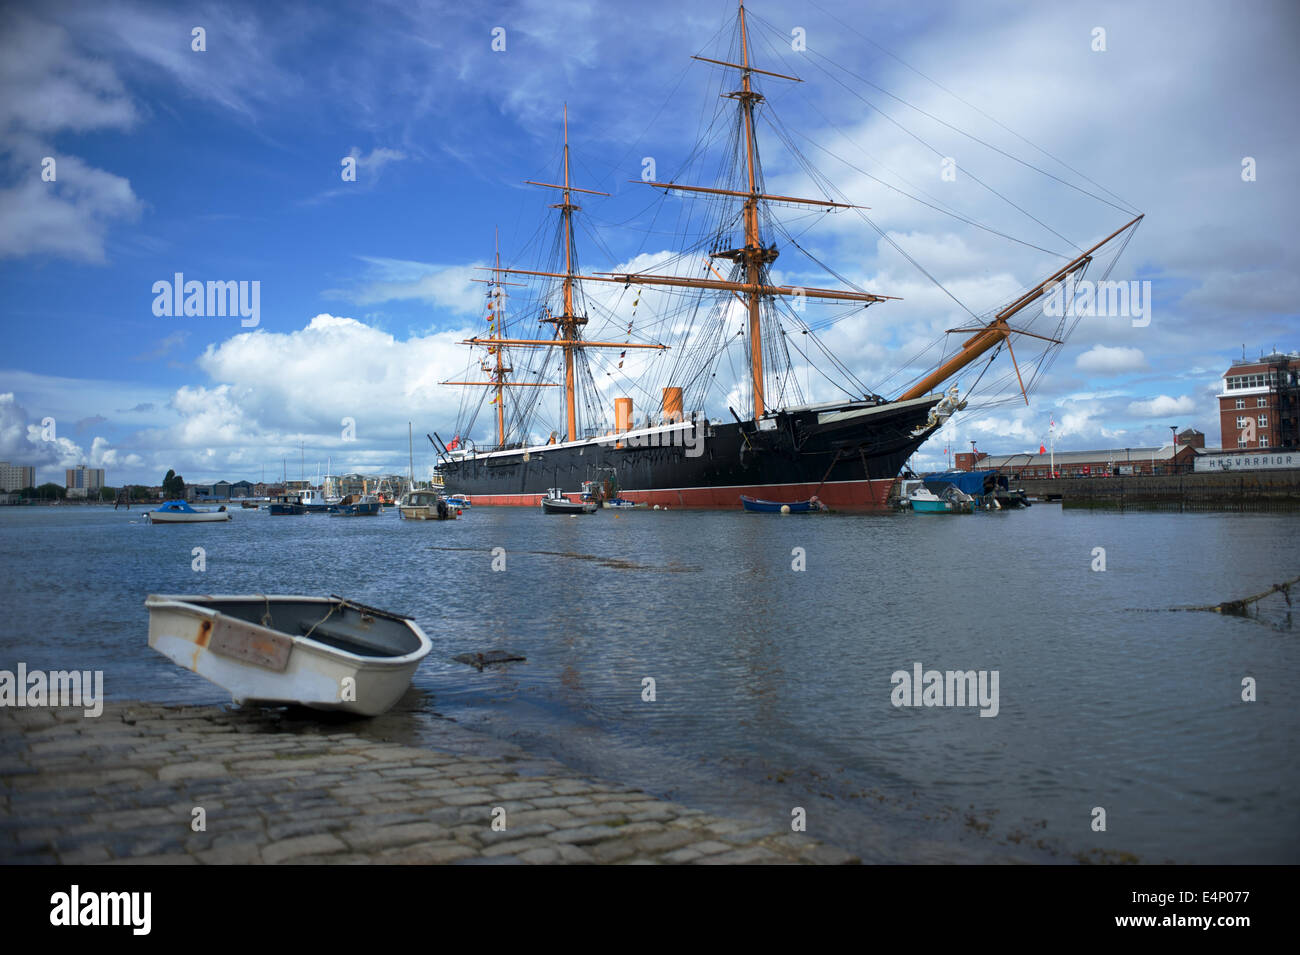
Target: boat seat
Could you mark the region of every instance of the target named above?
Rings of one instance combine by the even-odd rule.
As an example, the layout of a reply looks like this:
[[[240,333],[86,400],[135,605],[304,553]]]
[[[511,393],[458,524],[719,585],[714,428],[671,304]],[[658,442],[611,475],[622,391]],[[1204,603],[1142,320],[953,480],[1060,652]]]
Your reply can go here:
[[[349,626],[345,623],[337,623],[330,621],[322,623],[308,619],[299,621],[299,630],[304,635],[310,632],[312,639],[346,652],[364,656],[385,657],[401,656],[411,650],[394,647],[391,643],[384,643],[373,634],[363,632]]]

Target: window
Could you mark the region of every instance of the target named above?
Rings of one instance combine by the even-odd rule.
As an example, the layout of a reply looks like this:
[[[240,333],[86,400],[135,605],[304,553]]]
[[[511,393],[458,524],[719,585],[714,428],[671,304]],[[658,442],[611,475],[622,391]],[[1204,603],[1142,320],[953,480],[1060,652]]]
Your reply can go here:
[[[1259,428],[1263,429],[1268,427],[1268,417],[1265,415],[1260,415],[1257,420]]]
[[[1247,447],[1247,443],[1245,439],[1239,438],[1238,445],[1239,448],[1243,448]]]
[[[1257,408],[1263,408],[1267,407],[1267,399],[1263,397],[1257,399]]]
[[[1244,410],[1245,406],[1245,398],[1237,398],[1235,404],[1236,410]]]
[[[1258,442],[1258,446],[1261,448],[1268,448],[1269,446],[1267,436],[1261,436]]]
[[[1236,420],[1236,426],[1239,430],[1248,427],[1248,418],[1243,416],[1238,416]]]

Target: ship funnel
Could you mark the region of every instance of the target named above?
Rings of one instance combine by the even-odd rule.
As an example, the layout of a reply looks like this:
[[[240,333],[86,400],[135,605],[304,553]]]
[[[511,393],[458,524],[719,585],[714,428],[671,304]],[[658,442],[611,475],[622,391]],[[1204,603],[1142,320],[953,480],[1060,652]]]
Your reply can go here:
[[[664,387],[662,391],[662,407],[664,423],[676,423],[683,420],[683,396],[681,387]]]
[[[615,430],[619,433],[625,432],[631,429],[632,424],[633,402],[631,398],[618,396],[615,400]],[[616,446],[620,448],[624,445],[620,441]]]

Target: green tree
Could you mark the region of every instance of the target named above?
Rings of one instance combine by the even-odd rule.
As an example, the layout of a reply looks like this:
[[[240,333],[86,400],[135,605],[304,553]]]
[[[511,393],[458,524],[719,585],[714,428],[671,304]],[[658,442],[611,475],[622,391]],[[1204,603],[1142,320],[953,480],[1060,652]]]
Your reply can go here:
[[[66,490],[63,486],[53,483],[45,483],[35,489],[35,496],[43,500],[54,499],[61,500],[66,497]]]
[[[185,483],[183,477],[179,475],[173,470],[169,469],[163,480],[162,487],[162,491],[164,499],[181,499],[185,497]]]

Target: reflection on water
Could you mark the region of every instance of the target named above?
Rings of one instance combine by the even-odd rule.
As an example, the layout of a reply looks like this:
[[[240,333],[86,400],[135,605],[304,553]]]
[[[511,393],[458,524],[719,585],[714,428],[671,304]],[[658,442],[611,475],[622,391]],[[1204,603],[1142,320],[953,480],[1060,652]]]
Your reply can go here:
[[[224,702],[224,694],[147,649],[146,593],[336,593],[416,617],[436,646],[395,711],[354,730],[378,738],[447,746],[454,725],[703,807],[786,825],[794,806],[807,808],[809,833],[858,851],[868,861],[1113,858],[1126,851],[1147,862],[1300,862],[1295,634],[1282,593],[1258,603],[1255,618],[1164,611],[1256,594],[1300,572],[1294,543],[1300,523],[1295,515],[1080,513],[1041,504],[1021,512],[967,516],[877,515],[789,516],[679,511],[634,511],[569,519],[522,509],[476,508],[455,522],[285,517],[239,510],[230,524],[154,528],[137,513],[78,507],[0,509],[0,667],[104,669],[108,696],[170,702]],[[890,675],[920,663],[925,670],[998,670],[1000,695],[997,718],[979,718],[977,707],[894,707]],[[476,670],[451,658],[493,650],[527,659]],[[1092,809],[1106,808],[1107,832],[1091,831]],[[191,570],[193,547],[206,548],[206,572]],[[1246,677],[1258,680],[1257,702],[1241,701]],[[1096,547],[1106,550],[1106,571],[1092,571]],[[505,570],[493,571],[493,548],[504,548]]]

